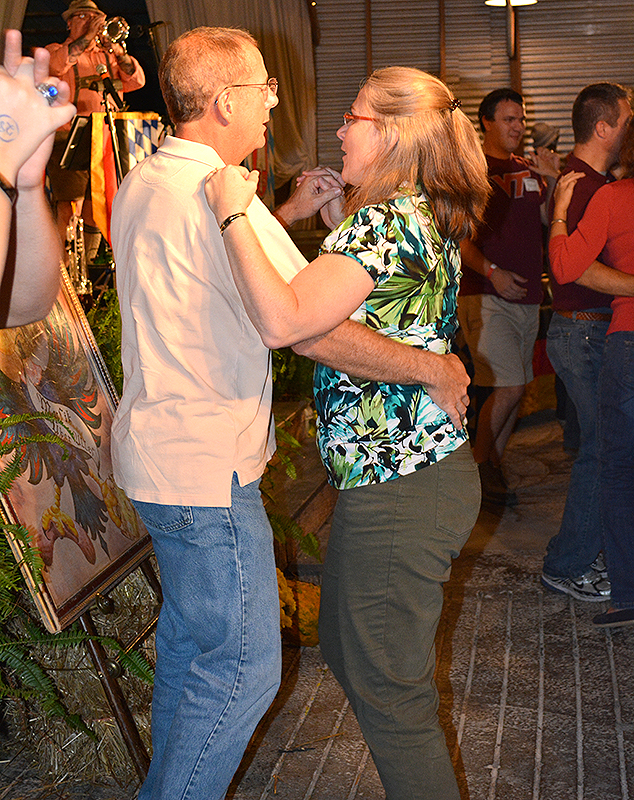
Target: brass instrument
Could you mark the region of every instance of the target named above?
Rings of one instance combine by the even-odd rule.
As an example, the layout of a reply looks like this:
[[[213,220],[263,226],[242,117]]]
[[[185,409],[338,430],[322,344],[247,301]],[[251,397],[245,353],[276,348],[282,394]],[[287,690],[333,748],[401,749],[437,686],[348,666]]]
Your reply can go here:
[[[111,43],[119,43],[125,50],[125,40],[129,33],[130,27],[126,20],[121,16],[106,19],[101,32],[96,38],[98,44],[107,51],[112,52],[111,47]]]
[[[88,277],[88,273],[84,237],[83,220],[76,212],[76,205],[73,201],[72,206],[73,212],[66,230],[66,242],[67,264],[68,271],[71,282],[79,298],[92,298],[92,285]]]

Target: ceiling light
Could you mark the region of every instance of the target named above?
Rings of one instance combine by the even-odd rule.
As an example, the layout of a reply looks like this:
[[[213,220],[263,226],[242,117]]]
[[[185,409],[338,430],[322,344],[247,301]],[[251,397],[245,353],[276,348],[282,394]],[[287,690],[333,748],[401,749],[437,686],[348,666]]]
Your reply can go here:
[[[537,3],[538,0],[511,0],[511,5],[516,6],[531,5]],[[507,4],[506,0],[485,0],[485,4],[491,6],[501,7],[505,7]]]

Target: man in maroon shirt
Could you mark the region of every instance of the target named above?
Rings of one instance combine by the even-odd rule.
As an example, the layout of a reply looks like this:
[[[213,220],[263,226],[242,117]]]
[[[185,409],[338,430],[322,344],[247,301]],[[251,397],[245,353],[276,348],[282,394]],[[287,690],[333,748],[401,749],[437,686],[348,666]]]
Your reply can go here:
[[[488,396],[480,407],[473,453],[481,473],[483,500],[502,505],[515,505],[518,497],[506,486],[500,467],[503,452],[516,420],[518,408],[525,386],[532,378],[532,355],[538,329],[542,266],[543,262],[541,208],[546,196],[546,184],[529,161],[514,154],[522,140],[526,129],[524,103],[521,95],[510,89],[498,89],[486,96],[480,105],[479,118],[484,135],[483,148],[487,159],[492,192],[483,221],[474,238],[462,242],[463,273],[458,306],[460,323],[474,363],[474,386],[488,388]],[[477,392],[483,397],[486,390]]]
[[[552,364],[576,408],[580,431],[579,452],[573,465],[565,508],[559,532],[549,541],[541,580],[546,587],[586,601],[602,601],[610,597],[610,585],[600,552],[602,548],[602,535],[598,501],[598,481],[599,467],[596,426],[598,383],[605,339],[611,316],[612,294],[631,294],[630,277],[595,262],[576,283],[559,284],[551,275],[554,311],[548,333],[547,351]],[[614,179],[609,170],[617,161],[626,128],[632,114],[628,92],[618,84],[602,83],[586,86],[575,100],[572,115],[575,144],[563,174],[572,171],[584,173],[584,177],[577,181],[567,215],[568,234],[576,228],[592,195],[604,184]]]

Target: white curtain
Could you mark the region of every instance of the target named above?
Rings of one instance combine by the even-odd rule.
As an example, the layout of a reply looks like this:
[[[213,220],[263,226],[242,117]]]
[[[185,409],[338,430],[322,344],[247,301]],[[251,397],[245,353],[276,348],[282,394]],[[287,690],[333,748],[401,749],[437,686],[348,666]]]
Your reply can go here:
[[[146,0],[151,22],[163,21],[167,24],[158,28],[160,45],[163,49],[175,38],[185,31],[201,25],[246,28],[259,42],[269,74],[278,78],[280,103],[273,111],[275,150],[275,179],[278,186],[316,164],[316,94],[313,49],[309,16],[305,0],[211,0]]]

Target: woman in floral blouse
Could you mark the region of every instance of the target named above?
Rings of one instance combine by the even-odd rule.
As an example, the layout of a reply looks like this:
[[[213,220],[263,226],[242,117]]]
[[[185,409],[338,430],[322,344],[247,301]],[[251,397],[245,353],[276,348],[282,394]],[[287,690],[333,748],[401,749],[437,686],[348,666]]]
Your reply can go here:
[[[442,586],[476,519],[480,503],[479,479],[460,420],[464,406],[452,417],[435,403],[424,385],[399,385],[361,379],[317,363],[315,377],[319,449],[331,483],[341,490],[335,512],[324,570],[320,618],[320,638],[323,655],[346,692],[370,748],[389,800],[458,800],[459,793],[436,710],[434,638],[442,607]],[[438,354],[448,354],[457,325],[456,302],[460,272],[459,242],[481,217],[488,193],[486,165],[475,130],[443,82],[416,69],[393,67],[376,71],[365,83],[338,133],[344,151],[342,177],[349,188],[343,208],[328,208],[325,217],[339,222],[323,243],[319,256],[286,285],[265,258],[245,213],[254,192],[258,177],[230,166],[209,177],[206,188],[208,200],[221,226],[234,277],[250,318],[270,348],[295,344],[327,332],[349,317],[387,337]]]

